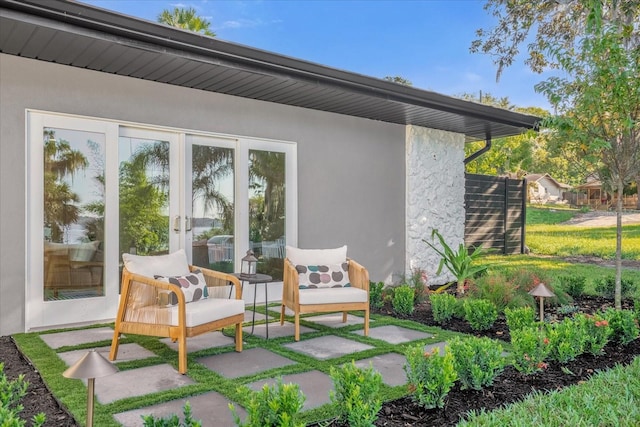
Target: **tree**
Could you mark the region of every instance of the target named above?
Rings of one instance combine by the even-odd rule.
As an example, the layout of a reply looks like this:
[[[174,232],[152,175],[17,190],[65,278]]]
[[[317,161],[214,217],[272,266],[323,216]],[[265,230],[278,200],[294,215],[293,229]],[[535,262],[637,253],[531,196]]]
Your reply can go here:
[[[206,19],[197,15],[196,9],[190,8],[181,8],[177,7],[172,10],[163,10],[156,20],[161,23],[171,26],[203,34],[214,38],[216,35],[210,28],[211,23]]]
[[[64,242],[64,229],[78,220],[80,211],[78,204],[80,201],[78,195],[72,191],[70,185],[64,181],[66,177],[71,177],[80,170],[85,169],[88,165],[87,159],[80,151],[72,149],[68,141],[56,139],[54,130],[44,129],[44,220],[45,226],[51,229],[51,242]]]
[[[409,80],[400,76],[386,76],[385,75],[384,80],[399,84],[406,86],[413,86],[413,83]]]
[[[562,69],[568,77],[553,77],[537,85],[536,89],[546,95],[560,114],[547,120],[546,124],[554,130],[556,139],[571,151],[600,167],[600,178],[609,187],[617,192],[616,274],[615,307],[621,309],[622,207],[623,188],[640,174],[640,77],[640,44],[637,37],[639,23],[628,19],[627,11],[616,1],[590,0],[582,2],[590,7],[584,35],[575,45],[568,46],[564,43],[549,43],[547,53]]]
[[[535,30],[534,40],[527,44],[528,58],[525,62],[534,72],[540,73],[547,68],[557,68],[559,65],[547,51],[547,45],[557,46],[571,51],[587,30],[587,21],[592,11],[590,0],[549,0],[531,1],[487,0],[484,8],[499,20],[493,29],[479,29],[475,32],[479,38],[472,42],[470,49],[473,53],[481,52],[493,56],[497,69],[497,80],[505,68],[511,65],[520,51],[520,45],[529,41],[530,31]],[[605,0],[601,9],[601,17],[604,21],[617,22],[631,29],[628,39],[630,44],[637,46],[640,41],[640,31],[637,24],[640,17],[640,2],[625,0]]]

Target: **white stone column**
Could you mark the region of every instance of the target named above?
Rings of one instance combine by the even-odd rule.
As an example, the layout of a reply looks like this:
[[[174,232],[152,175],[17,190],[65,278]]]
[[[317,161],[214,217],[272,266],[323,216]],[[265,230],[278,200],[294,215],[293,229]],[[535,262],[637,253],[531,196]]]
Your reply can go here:
[[[464,135],[460,134],[408,125],[406,129],[406,168],[407,174],[406,193],[406,248],[407,276],[414,268],[422,268],[427,274],[429,285],[440,285],[455,279],[445,267],[438,277],[436,273],[441,257],[421,239],[431,240],[432,229],[438,229],[448,245],[456,250],[464,240],[465,209],[464,204]],[[436,245],[440,247],[437,238]]]

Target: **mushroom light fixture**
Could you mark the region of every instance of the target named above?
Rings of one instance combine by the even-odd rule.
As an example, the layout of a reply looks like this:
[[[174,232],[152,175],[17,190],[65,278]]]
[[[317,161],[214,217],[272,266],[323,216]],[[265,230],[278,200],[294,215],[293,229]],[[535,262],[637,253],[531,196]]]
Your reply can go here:
[[[106,359],[95,350],[90,350],[72,366],[62,373],[65,378],[83,379],[87,379],[87,419],[86,426],[93,427],[94,394],[95,386],[95,378],[107,376],[118,372],[118,368]]]
[[[544,322],[544,297],[554,297],[555,295],[548,289],[544,283],[540,283],[540,284],[530,291],[529,290],[529,294],[535,297],[539,297],[540,303],[540,322]]]

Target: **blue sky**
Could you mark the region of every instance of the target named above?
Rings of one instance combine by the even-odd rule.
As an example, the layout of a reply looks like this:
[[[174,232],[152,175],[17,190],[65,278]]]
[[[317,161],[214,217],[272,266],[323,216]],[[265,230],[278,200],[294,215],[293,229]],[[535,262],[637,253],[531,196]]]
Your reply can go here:
[[[469,53],[469,47],[477,29],[493,27],[495,20],[483,7],[485,1],[467,0],[388,1],[322,0],[262,0],[240,1],[200,0],[173,1],[157,0],[81,0],[86,3],[155,22],[161,10],[177,7],[191,7],[212,23],[211,27],[219,39],[252,47],[372,77],[401,76],[411,81],[415,87],[457,97],[464,93],[488,93],[497,97],[508,97],[512,104],[522,107],[534,106],[549,109],[549,104],[544,96],[535,92],[534,85],[549,76],[534,73],[524,66],[524,56],[503,72],[500,81],[496,82],[496,68],[489,55]]]

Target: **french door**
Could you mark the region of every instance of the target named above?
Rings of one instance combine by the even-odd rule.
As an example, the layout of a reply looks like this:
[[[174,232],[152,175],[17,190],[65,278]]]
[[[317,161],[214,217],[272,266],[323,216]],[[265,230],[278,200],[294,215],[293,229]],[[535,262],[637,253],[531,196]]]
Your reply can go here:
[[[249,249],[259,258],[259,271],[281,280],[285,244],[297,244],[295,144],[282,142],[184,131],[32,112],[29,116],[30,175],[27,301],[27,328],[100,320],[113,318],[117,309],[122,252],[144,255],[162,254],[184,248],[191,264],[222,271],[235,272],[240,271],[240,260]]]

